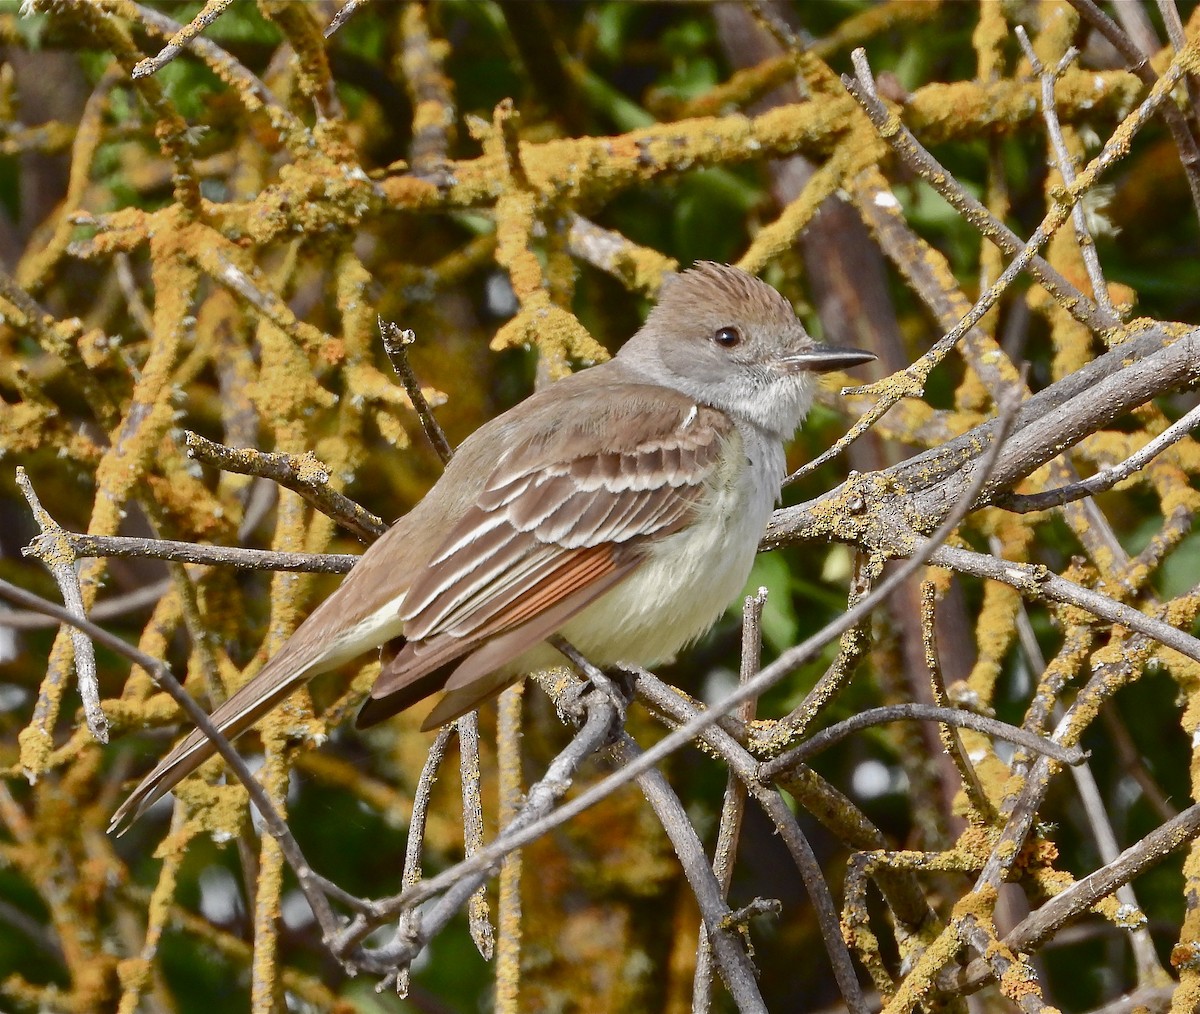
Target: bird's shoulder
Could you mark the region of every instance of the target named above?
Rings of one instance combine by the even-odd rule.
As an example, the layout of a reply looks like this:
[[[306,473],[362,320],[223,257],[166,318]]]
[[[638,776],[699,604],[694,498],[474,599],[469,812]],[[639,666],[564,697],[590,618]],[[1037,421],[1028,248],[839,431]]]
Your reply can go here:
[[[563,379],[529,397],[519,420],[508,420],[509,412],[489,424],[496,432],[485,441],[500,452],[492,457],[491,475],[518,475],[595,459],[614,460],[658,455],[677,449],[707,458],[707,450],[715,454],[737,428],[730,416],[685,394],[605,367],[613,364],[605,364]]]

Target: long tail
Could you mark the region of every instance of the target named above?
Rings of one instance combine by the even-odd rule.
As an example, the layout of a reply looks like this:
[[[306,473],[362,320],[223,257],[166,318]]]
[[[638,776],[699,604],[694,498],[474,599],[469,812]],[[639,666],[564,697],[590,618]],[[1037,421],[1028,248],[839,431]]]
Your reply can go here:
[[[295,659],[292,652],[284,650],[274,658],[253,678],[216,709],[211,716],[212,723],[229,739],[237,737],[289,695],[302,683],[331,667],[328,658],[320,655],[304,660]],[[201,730],[194,729],[170,751],[162,761],[145,777],[116,811],[108,830],[121,834],[149,807],[216,752],[214,745]]]

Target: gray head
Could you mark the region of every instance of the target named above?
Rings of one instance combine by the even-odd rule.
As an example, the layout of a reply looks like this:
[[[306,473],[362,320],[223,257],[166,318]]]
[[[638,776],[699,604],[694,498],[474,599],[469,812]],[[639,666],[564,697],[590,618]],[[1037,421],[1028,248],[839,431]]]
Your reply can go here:
[[[787,440],[808,411],[814,394],[814,373],[866,363],[876,357],[864,351],[819,345],[807,333],[787,300],[770,286],[736,267],[701,261],[692,268],[667,280],[643,327],[623,347],[617,356],[624,364],[652,380],[754,424]]]

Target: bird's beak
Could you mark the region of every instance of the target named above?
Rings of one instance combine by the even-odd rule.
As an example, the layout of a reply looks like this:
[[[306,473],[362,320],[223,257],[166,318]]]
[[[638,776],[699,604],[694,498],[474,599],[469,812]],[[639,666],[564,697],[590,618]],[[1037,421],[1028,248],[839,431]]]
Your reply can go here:
[[[853,367],[867,363],[877,358],[873,353],[859,349],[816,344],[805,350],[786,356],[779,362],[789,372],[822,372]]]

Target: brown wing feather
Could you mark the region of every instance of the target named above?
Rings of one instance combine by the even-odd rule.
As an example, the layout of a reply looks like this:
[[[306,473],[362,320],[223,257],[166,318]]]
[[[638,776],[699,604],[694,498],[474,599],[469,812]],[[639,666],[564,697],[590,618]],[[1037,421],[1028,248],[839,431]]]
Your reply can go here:
[[[680,399],[655,429],[634,446],[620,450],[601,446],[559,461],[537,461],[534,466],[515,471],[512,464],[539,457],[535,452],[506,454],[484,484],[480,497],[431,557],[429,566],[414,578],[402,610],[408,642],[370,691],[373,702],[401,692],[459,657],[471,656],[455,673],[446,689],[465,690],[462,680],[480,679],[511,661],[559,627],[640,563],[646,538],[670,534],[687,524],[717,461],[730,428],[727,418],[711,409],[698,408]],[[386,709],[370,703],[370,718]],[[497,692],[480,684],[482,698]],[[569,615],[559,615],[564,603],[570,603]],[[538,619],[557,616],[556,626]]]
[[[370,700],[364,705],[356,724],[363,728],[396,712],[391,705],[392,696],[410,697],[409,688],[421,684],[424,691],[409,704],[439,689],[464,690],[464,682],[474,682],[508,663],[552,633],[625,576],[641,562],[634,555],[607,544],[562,554],[556,565],[539,580],[514,590],[504,601],[496,603],[492,620],[478,627],[468,638],[448,630],[420,643],[408,642],[379,675]],[[511,676],[457,696],[456,700],[478,695],[474,703],[434,723],[438,725],[472,709],[514,681]],[[438,671],[465,655],[469,658],[452,673]],[[422,683],[435,674],[441,675],[436,684]],[[482,659],[488,659],[482,670],[478,670]],[[435,713],[446,714],[440,706]]]

